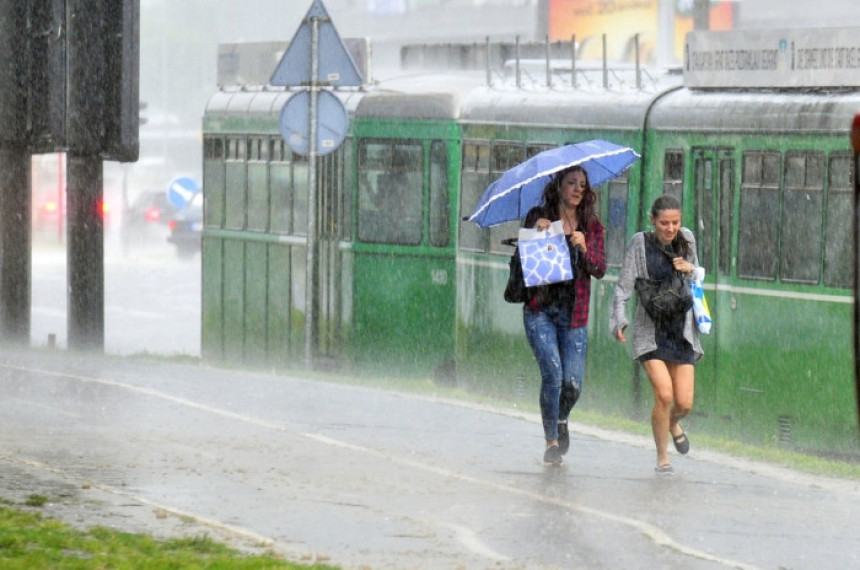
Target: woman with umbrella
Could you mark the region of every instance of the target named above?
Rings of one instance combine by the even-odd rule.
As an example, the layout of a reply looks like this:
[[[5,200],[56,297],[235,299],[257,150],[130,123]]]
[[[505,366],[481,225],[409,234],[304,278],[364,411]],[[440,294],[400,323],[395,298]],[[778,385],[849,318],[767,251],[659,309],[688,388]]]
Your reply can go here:
[[[596,196],[591,185],[599,186],[620,175],[640,158],[632,148],[599,139],[592,139],[547,150],[533,156],[507,171],[487,188],[470,216],[466,218],[482,227],[490,227],[505,222],[525,218],[524,227],[545,230],[553,222],[561,220],[570,244],[574,279],[545,286],[527,288],[523,314],[526,335],[538,363],[541,375],[540,407],[546,444],[543,461],[559,465],[570,444],[568,418],[571,410],[582,393],[586,351],[591,277],[602,278],[606,269],[603,227],[595,213]]]
[[[653,387],[655,400],[651,416],[652,429],[657,453],[656,474],[669,475],[675,473],[667,454],[668,439],[671,434],[676,451],[685,455],[689,450],[689,440],[678,422],[692,410],[694,390],[694,366],[703,353],[692,308],[679,309],[675,315],[653,319],[641,302],[637,301],[633,331],[633,358],[643,366]],[[632,238],[625,255],[613,298],[610,326],[613,336],[623,343],[627,342],[624,332],[629,323],[625,315],[625,305],[635,289],[637,278],[660,280],[670,277],[673,271],[689,277],[697,266],[696,244],[692,232],[681,226],[681,205],[672,195],[662,195],[655,200],[650,210],[650,219],[655,228],[655,232],[638,232]]]
[[[546,444],[544,459],[545,463],[560,464],[570,445],[568,418],[573,407],[581,395],[584,376],[591,277],[602,278],[606,270],[603,227],[594,211],[596,196],[590,185],[586,171],[581,165],[558,171],[544,187],[542,204],[530,209],[523,226],[545,231],[553,221],[561,220],[570,245],[575,279],[527,289],[527,297],[523,311],[525,332],[541,372],[540,408]]]

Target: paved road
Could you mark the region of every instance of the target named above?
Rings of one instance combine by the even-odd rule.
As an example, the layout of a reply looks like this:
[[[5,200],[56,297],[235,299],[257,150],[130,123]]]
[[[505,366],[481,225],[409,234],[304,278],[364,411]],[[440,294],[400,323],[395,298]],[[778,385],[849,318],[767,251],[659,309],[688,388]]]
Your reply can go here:
[[[297,378],[119,358],[73,357],[63,352],[0,353],[0,470],[21,466],[46,470],[77,488],[88,487],[168,513],[192,517],[216,530],[271,543],[271,548],[299,561],[321,560],[347,568],[584,569],[842,569],[859,567],[860,490],[855,482],[818,478],[726,457],[694,447],[688,457],[673,457],[678,473],[673,479],[653,475],[653,453],[650,440],[574,425],[572,449],[561,468],[541,464],[542,439],[536,414],[494,409],[428,397],[411,396],[362,387]]]
[[[145,353],[164,355],[182,354],[200,356],[201,266],[199,255],[189,260],[179,260],[173,247],[166,243],[138,245],[125,254],[112,242],[106,245],[105,267],[105,352],[109,354],[128,355]],[[54,335],[57,346],[67,347],[67,270],[65,249],[60,245],[50,249],[42,247],[34,252],[31,323],[31,347],[46,347],[50,335]]]

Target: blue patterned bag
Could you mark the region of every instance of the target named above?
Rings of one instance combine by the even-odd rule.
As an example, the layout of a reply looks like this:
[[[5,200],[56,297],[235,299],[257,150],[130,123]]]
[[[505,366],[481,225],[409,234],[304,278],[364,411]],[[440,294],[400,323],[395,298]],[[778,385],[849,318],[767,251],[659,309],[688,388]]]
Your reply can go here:
[[[526,287],[531,287],[571,280],[575,277],[572,268],[570,251],[567,239],[563,232],[563,226],[561,220],[552,223],[549,229],[542,231],[530,229],[520,229],[518,244],[524,279]]]

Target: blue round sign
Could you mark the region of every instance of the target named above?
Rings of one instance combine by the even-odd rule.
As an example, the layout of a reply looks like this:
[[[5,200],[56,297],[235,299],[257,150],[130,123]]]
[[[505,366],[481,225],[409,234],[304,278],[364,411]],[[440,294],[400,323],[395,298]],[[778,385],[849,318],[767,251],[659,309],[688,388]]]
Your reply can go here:
[[[327,91],[319,91],[317,102],[317,115],[316,119],[317,131],[316,151],[320,155],[326,155],[337,149],[346,136],[349,124],[349,119],[346,109],[341,101],[334,95]],[[299,91],[288,99],[281,112],[279,123],[279,129],[283,138],[295,153],[307,156],[310,150],[309,139],[310,96],[307,91]]]
[[[184,208],[190,201],[193,196],[200,191],[200,184],[191,177],[183,176],[173,179],[168,186],[168,199],[175,208],[180,209]]]

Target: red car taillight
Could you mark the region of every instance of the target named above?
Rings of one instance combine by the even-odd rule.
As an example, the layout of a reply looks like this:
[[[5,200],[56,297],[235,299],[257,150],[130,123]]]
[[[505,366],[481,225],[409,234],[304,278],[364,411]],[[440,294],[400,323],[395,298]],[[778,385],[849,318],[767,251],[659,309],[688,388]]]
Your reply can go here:
[[[146,221],[151,222],[156,222],[160,221],[160,212],[156,206],[150,206],[145,212],[144,217]]]

